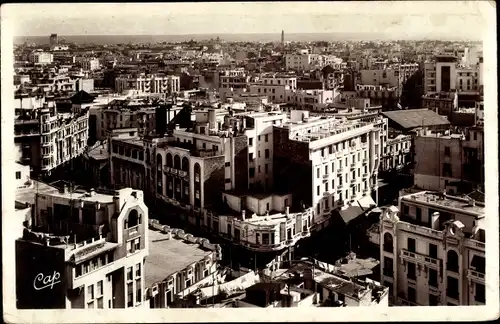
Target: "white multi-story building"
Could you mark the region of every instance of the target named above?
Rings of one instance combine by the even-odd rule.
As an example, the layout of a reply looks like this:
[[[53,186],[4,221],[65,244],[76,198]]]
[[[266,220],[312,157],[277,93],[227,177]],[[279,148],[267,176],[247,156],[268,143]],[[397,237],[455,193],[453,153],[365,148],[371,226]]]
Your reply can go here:
[[[88,71],[92,71],[96,70],[100,68],[100,63],[98,59],[96,58],[90,58],[92,59],[85,60],[82,62],[82,66],[83,70]]]
[[[312,111],[321,111],[328,107],[329,104],[332,104],[340,100],[340,92],[337,90],[330,90],[317,89],[313,90],[298,90],[291,93],[290,98],[292,100],[288,100],[288,94],[287,97],[287,102],[289,103],[296,104],[298,108],[307,110]]]
[[[286,70],[298,70],[296,71],[304,70],[308,70],[310,67],[312,59],[311,58],[311,54],[286,54],[285,57],[285,62]]]
[[[377,177],[382,151],[382,142],[384,118],[373,117],[368,120],[357,120],[349,121],[344,119],[323,117],[309,118],[307,111],[291,111],[291,121],[282,126],[274,128],[275,179],[280,179],[279,185],[293,190],[306,206],[311,206],[314,210],[314,221],[315,229],[319,230],[328,225],[333,210],[344,210],[357,201],[368,208],[373,202],[369,194],[377,188]]]
[[[245,115],[247,119],[246,124],[247,127],[244,133],[248,139],[248,177],[249,189],[262,188],[268,190],[273,187],[273,134],[273,126],[281,126],[287,119],[286,114],[281,112],[258,112]]]
[[[392,303],[397,305],[432,306],[485,305],[485,249],[484,204],[475,201],[451,196],[441,193],[424,191],[399,197],[399,209],[393,206],[383,212],[379,227],[374,227],[370,232],[371,240],[380,245],[381,284],[390,288]]]
[[[126,90],[135,90],[141,93],[160,93],[173,94],[180,91],[180,77],[172,75],[148,74],[143,73],[138,75],[129,75],[116,78],[115,83],[115,90],[120,93]]]
[[[52,53],[42,52],[35,52],[31,54],[30,53],[29,60],[31,63],[40,64],[51,64],[53,61],[53,55]]]
[[[19,116],[15,121],[15,142],[19,152],[19,159],[23,164],[28,164],[32,167],[34,172],[48,175],[55,168],[77,157],[83,153],[87,145],[89,112],[86,110],[79,111],[72,113],[59,113],[56,108],[45,104],[44,107],[30,110],[30,114],[26,114]]]

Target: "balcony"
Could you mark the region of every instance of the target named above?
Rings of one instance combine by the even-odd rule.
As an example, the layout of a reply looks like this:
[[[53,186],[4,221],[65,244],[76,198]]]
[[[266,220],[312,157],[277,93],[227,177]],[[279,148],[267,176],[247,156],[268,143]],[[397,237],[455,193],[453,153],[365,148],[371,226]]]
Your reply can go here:
[[[50,142],[43,142],[42,145],[42,147],[48,147],[52,145],[52,143]]]
[[[350,170],[352,171],[356,168],[356,164],[354,163],[353,162],[350,166]]]
[[[364,173],[362,176],[364,180],[365,179],[369,177],[369,174],[368,173]]]
[[[470,280],[484,284],[485,284],[485,274],[471,269],[468,269],[467,274],[467,278]]]
[[[429,257],[415,252],[411,252],[403,249],[401,253],[401,258],[408,261],[417,263],[422,264],[434,269],[439,269],[440,263],[441,265],[441,261],[442,260]]]
[[[362,161],[363,164],[367,164],[368,163],[368,159],[366,158],[365,157]]]
[[[342,170],[344,169],[340,168],[338,169],[337,170],[337,174],[340,174],[344,171]]]
[[[328,179],[329,178],[329,174],[324,174],[323,177],[323,179]]]

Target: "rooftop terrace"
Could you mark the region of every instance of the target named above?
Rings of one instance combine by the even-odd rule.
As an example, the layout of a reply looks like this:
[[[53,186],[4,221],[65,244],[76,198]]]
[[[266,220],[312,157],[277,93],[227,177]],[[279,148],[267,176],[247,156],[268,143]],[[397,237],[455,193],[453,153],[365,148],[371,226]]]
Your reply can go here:
[[[149,231],[149,255],[146,259],[146,276],[145,281],[146,287],[150,287],[154,284],[162,281],[173,274],[182,270],[193,264],[202,260],[214,252],[203,247],[198,243],[180,239],[162,231],[151,229]]]
[[[424,191],[417,193],[402,197],[402,201],[410,201],[423,203],[432,206],[432,205],[442,207],[454,209],[459,210],[463,213],[463,212],[475,214],[479,218],[484,217],[485,208],[484,207],[484,203],[477,202],[463,198],[448,195],[444,195],[440,193]]]

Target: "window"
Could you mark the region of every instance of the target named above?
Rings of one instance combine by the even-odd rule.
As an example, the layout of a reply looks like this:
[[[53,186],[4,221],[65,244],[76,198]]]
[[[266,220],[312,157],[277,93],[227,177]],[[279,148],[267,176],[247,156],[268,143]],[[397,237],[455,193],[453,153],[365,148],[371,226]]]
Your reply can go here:
[[[139,263],[137,264],[136,265],[136,270],[135,277],[138,278],[136,277],[141,277],[141,264]]]
[[[102,280],[98,282],[97,285],[97,294],[98,296],[102,296],[103,294],[103,282]]]
[[[141,285],[141,280],[139,279],[137,280],[136,281],[136,303],[141,303],[142,301],[142,295],[141,290],[142,292]]]
[[[475,283],[475,301],[483,303],[485,303],[485,287],[484,285],[479,283]]]
[[[436,287],[437,289],[438,285],[438,274],[437,270],[429,268],[429,274],[428,280],[429,286]]]
[[[439,296],[433,295],[434,294],[429,294],[429,306],[435,306],[439,305]]]
[[[458,272],[459,268],[459,261],[457,252],[456,252],[453,250],[449,250],[447,254],[447,270],[449,271]]]
[[[410,301],[412,303],[416,303],[416,289],[412,287],[408,287],[408,301]]]
[[[414,263],[408,262],[407,267],[407,275],[408,279],[415,280],[416,280],[416,264]]]
[[[445,146],[444,149],[444,154],[445,156],[449,156],[451,155],[450,152],[450,148],[449,146]]]
[[[268,171],[268,164],[265,164],[265,172],[267,175]]]
[[[94,301],[92,301],[88,303],[88,307],[86,308],[90,309],[94,309],[95,308],[94,303]]]
[[[87,288],[87,299],[92,300],[94,299],[94,285],[89,285]]]
[[[97,299],[97,308],[99,309],[103,309],[103,297],[101,297]]]
[[[458,279],[448,276],[447,279],[447,296],[458,300],[459,298],[459,284]]]
[[[133,283],[131,282],[127,284],[127,307],[133,307]]]
[[[270,155],[269,153],[269,149],[265,149],[265,158],[268,159]]]
[[[253,168],[249,168],[249,177],[252,178],[255,176],[255,168],[251,167]]]
[[[265,142],[268,142],[268,134],[265,134]]]
[[[429,257],[436,259],[437,259],[438,255],[437,257],[437,245],[430,243],[429,246]]]
[[[269,234],[267,233],[263,233],[262,236],[262,241],[264,242],[262,242],[264,245],[268,245],[269,243]]]
[[[318,184],[317,189],[317,194],[319,197],[320,193],[320,187]]]
[[[230,162],[225,162],[225,167],[230,167]]]
[[[392,258],[384,257],[384,265],[383,272],[384,276],[391,277],[393,277],[393,260]]]
[[[258,233],[256,233],[256,244],[260,244],[260,234]]]
[[[416,220],[419,222],[423,221],[422,220],[422,215],[421,211],[422,212],[420,207],[416,207]]]
[[[254,160],[253,155],[253,153],[249,153],[249,161],[253,161]]]
[[[132,267],[128,267],[127,270],[127,279],[128,281],[133,280],[133,271]]]
[[[21,179],[21,173],[22,172],[18,171],[16,173],[16,178],[17,180]]]
[[[249,146],[253,146],[253,138],[249,138]]]
[[[415,239],[411,238],[408,238],[407,245],[408,245],[407,247],[408,251],[412,252],[416,252],[416,243]]]
[[[409,213],[409,206],[405,205],[403,205],[403,211],[405,216],[407,216]]]

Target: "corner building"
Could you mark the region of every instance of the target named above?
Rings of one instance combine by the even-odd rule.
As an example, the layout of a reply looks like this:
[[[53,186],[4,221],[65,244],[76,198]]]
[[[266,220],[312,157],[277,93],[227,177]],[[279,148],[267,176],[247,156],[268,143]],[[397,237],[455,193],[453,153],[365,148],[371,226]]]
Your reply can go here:
[[[144,271],[145,259],[148,254],[148,209],[144,203],[142,191],[127,188],[109,194],[97,193],[93,191],[86,193],[71,191],[66,188],[56,193],[37,195],[34,210],[33,226],[24,230],[23,237],[16,241],[16,266],[17,308],[22,309],[66,309],[79,308],[90,309],[131,308],[144,306]]]
[[[485,305],[485,248],[484,205],[471,199],[458,198],[441,193],[424,191],[404,196],[399,198],[399,209],[393,206],[384,211],[380,223],[380,247],[381,283],[390,289],[392,304],[412,306],[434,306]]]

